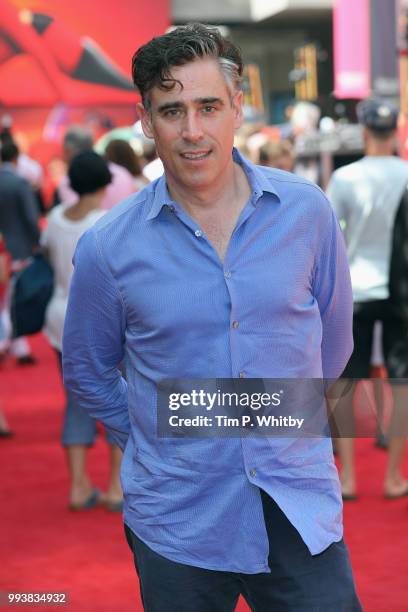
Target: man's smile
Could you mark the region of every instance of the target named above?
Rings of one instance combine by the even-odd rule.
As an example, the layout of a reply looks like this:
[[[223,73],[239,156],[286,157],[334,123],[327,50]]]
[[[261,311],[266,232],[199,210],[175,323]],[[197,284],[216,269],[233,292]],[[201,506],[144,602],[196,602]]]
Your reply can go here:
[[[212,151],[210,150],[206,150],[204,151],[189,151],[183,152],[180,154],[182,158],[191,161],[201,160],[206,158],[210,155]]]

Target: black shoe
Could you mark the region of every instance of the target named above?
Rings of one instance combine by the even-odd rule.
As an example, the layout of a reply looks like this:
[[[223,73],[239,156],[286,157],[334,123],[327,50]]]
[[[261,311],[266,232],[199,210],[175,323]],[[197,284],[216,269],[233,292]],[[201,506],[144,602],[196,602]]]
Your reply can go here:
[[[18,365],[23,365],[21,366],[30,365],[34,365],[37,363],[37,359],[32,355],[30,354],[17,358],[16,360]]]
[[[387,449],[388,447],[388,440],[386,436],[382,433],[379,433],[376,438],[375,445],[378,448],[383,449]]]
[[[1,429],[0,427],[0,438],[9,438],[13,436],[14,434],[14,432],[10,430]]]

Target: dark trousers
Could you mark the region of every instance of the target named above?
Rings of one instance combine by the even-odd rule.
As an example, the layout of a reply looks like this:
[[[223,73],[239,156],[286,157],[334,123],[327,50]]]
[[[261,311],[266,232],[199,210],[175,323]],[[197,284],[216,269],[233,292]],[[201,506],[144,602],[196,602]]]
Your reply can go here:
[[[298,533],[272,499],[261,491],[265,522],[267,529],[270,549],[268,562],[272,573],[248,574],[208,570],[174,562],[165,558],[151,550],[125,524],[125,533],[133,555],[139,579],[143,604],[145,612],[234,612],[239,596],[243,596],[253,611],[262,612],[360,612],[362,608],[356,594],[348,552],[343,541],[330,545],[323,553],[312,556]]]

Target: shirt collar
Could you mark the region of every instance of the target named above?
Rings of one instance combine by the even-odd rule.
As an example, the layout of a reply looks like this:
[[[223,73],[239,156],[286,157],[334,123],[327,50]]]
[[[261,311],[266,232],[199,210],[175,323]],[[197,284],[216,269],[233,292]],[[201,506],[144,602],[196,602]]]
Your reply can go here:
[[[232,154],[234,162],[238,163],[243,169],[248,179],[251,189],[251,201],[255,207],[264,192],[270,193],[276,196],[280,200],[279,194],[271,180],[260,168],[248,160],[234,147]],[[165,175],[164,173],[157,181],[154,190],[153,200],[151,208],[147,218],[149,220],[158,216],[164,206],[174,207],[176,203],[172,199],[168,191]]]
[[[174,203],[169,194],[166,181],[165,174],[163,174],[157,181],[153,193],[153,200],[151,208],[149,213],[147,217],[147,221],[156,217],[157,217],[164,206],[174,206]]]
[[[280,196],[270,177],[258,166],[247,159],[234,147],[233,152],[233,160],[237,163],[241,165],[248,179],[252,194],[251,200],[255,206],[265,191],[266,192],[275,195],[280,200]]]

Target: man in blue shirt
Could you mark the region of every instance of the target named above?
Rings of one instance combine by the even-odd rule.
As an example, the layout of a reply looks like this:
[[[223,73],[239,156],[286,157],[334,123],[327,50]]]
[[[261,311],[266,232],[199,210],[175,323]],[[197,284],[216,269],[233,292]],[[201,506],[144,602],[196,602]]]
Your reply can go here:
[[[105,423],[123,449],[122,478],[125,499],[124,516],[126,534],[134,555],[144,607],[148,612],[233,611],[241,593],[255,610],[360,611],[347,551],[342,539],[342,507],[338,480],[329,438],[248,436],[229,438],[158,438],[156,430],[157,383],[166,379],[338,378],[352,352],[350,281],[342,237],[330,204],[318,187],[289,173],[249,164],[233,147],[234,130],[242,123],[242,60],[238,50],[215,30],[195,23],[154,39],[138,50],[133,59],[133,77],[142,97],[140,109],[144,134],[154,140],[166,174],[112,210],[81,238],[77,251],[64,337],[64,382],[90,414]],[[125,379],[117,368],[124,364]]]

